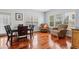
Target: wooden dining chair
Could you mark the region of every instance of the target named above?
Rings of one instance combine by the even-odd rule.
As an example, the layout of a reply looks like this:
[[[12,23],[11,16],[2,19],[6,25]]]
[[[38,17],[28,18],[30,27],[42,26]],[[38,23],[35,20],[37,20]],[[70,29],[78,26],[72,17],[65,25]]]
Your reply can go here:
[[[33,33],[35,25],[29,25],[29,28],[32,29],[32,33],[31,33],[33,37]]]
[[[10,25],[7,25],[5,26],[4,27],[6,31],[7,35],[7,38],[8,36],[6,44],[8,44],[9,40],[10,41],[12,33]]]
[[[31,30],[31,38],[29,39],[34,39],[34,35],[33,32],[34,34],[34,29],[35,25],[29,25],[29,26]]]
[[[18,40],[21,39],[26,38],[27,40],[27,36],[28,26],[18,26],[18,38],[17,36]]]

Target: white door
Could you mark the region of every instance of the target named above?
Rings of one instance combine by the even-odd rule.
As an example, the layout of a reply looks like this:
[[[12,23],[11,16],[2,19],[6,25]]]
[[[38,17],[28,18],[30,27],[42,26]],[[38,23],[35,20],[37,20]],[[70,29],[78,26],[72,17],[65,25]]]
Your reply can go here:
[[[4,27],[6,25],[10,25],[10,15],[8,14],[0,14],[0,34],[5,34],[6,33]]]

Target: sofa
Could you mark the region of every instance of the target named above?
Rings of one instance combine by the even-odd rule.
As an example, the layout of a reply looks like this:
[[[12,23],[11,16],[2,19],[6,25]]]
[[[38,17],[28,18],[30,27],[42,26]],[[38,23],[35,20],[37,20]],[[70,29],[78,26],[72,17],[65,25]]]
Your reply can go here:
[[[60,33],[62,32],[64,32],[62,31],[67,30],[68,25],[62,24],[60,25],[56,28],[52,28],[50,31],[52,35],[59,36],[63,35]]]

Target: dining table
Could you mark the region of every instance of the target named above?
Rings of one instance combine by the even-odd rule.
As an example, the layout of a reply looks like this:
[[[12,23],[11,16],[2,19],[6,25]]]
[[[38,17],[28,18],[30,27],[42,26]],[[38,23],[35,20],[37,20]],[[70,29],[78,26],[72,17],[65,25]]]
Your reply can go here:
[[[10,30],[12,31],[11,36],[10,46],[12,46],[13,37],[13,33],[14,33],[18,32],[18,28]],[[28,35],[30,35],[30,39],[32,39],[33,31],[33,29],[31,28],[26,29],[29,31]]]

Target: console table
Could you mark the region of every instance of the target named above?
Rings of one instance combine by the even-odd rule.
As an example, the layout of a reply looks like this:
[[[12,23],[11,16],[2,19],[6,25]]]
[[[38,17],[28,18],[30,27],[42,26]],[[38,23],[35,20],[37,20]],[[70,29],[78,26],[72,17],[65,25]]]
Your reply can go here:
[[[79,48],[79,29],[72,29],[72,48]]]

